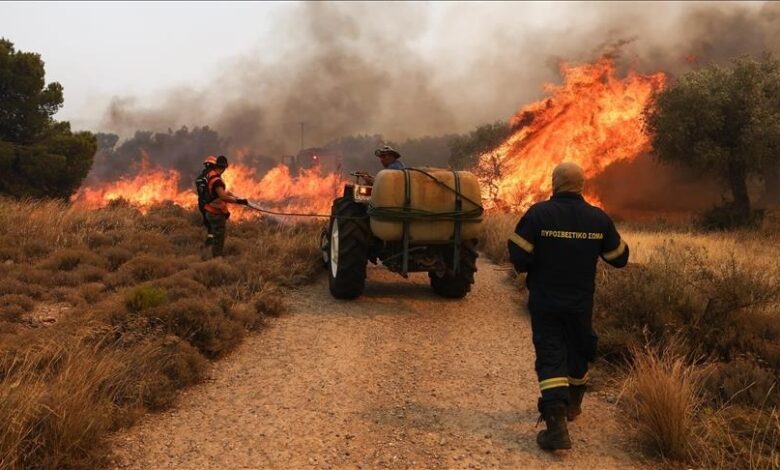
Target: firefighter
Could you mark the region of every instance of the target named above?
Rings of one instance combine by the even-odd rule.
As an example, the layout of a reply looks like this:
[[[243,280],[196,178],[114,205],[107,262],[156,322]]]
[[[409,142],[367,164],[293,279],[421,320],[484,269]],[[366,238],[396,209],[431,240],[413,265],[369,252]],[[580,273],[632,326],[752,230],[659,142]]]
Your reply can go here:
[[[508,243],[510,258],[518,273],[527,273],[526,282],[529,291],[528,306],[531,317],[532,333],[536,356],[535,366],[541,392],[538,407],[547,427],[537,435],[537,445],[546,450],[567,449],[572,446],[566,423],[581,414],[581,406],[588,379],[588,363],[594,360],[597,338],[592,328],[592,312],[596,265],[599,257],[611,265],[620,268],[627,264],[630,250],[618,233],[613,222],[605,212],[583,200],[584,172],[575,163],[562,163],[555,168],[552,176],[553,194],[550,200],[534,204],[520,220]]]
[[[237,197],[227,190],[224,182],[221,177],[222,173],[228,168],[228,160],[223,154],[217,157],[209,156],[204,162],[205,169],[202,174],[196,181],[196,186],[198,191],[199,207],[202,213],[205,225],[208,231],[206,245],[211,247],[213,257],[222,257],[226,232],[226,222],[230,215],[226,203],[234,203],[244,205],[248,205],[247,199]]]
[[[393,169],[400,170],[405,168],[404,164],[399,160],[401,156],[399,152],[389,146],[386,145],[381,148],[374,151],[374,155],[379,158],[384,169]],[[367,184],[373,184],[375,178],[365,173],[362,177],[366,180]]]

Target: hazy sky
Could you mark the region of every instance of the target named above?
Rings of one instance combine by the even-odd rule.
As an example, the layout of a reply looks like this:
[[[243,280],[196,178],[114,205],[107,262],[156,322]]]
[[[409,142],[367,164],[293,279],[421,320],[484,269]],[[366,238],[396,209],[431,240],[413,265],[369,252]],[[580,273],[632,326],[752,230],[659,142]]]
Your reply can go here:
[[[215,70],[229,66],[226,59],[253,49],[273,48],[273,41],[266,37],[273,14],[288,7],[286,3],[178,2],[165,3],[151,2],[2,2],[0,6],[0,34],[14,42],[18,50],[39,52],[46,64],[47,80],[60,82],[65,88],[65,106],[57,117],[90,124],[93,120],[80,113],[95,110],[91,103],[105,103],[114,95],[147,95],[178,85],[200,86],[215,75]]]
[[[115,96],[131,96],[150,100],[170,89],[182,87],[200,88],[229,70],[236,60],[253,54],[272,62],[294,31],[289,29],[282,35],[274,34],[274,26],[297,6],[289,2],[250,3],[246,2],[1,2],[0,7],[0,35],[11,40],[18,50],[39,52],[46,64],[47,80],[60,82],[65,88],[65,105],[57,117],[85,127],[95,126],[100,117],[94,116]],[[450,52],[457,61],[457,49],[478,40],[480,29],[493,22],[497,28],[538,28],[548,23],[550,30],[565,26],[566,13],[572,6],[559,3],[509,4],[481,2],[477,4],[420,3],[413,11],[417,18],[408,18],[408,23],[414,23],[425,17],[427,31],[414,33],[419,45],[418,53],[432,55]],[[397,28],[402,35],[409,25],[402,16]],[[375,9],[377,15],[394,7],[391,3]],[[410,8],[407,4],[398,6],[398,10]],[[364,9],[367,15],[373,14],[370,7]]]
[[[131,101],[127,109],[144,112],[166,102],[157,119],[128,123],[159,122],[157,127],[212,124],[202,116],[216,107],[209,99],[227,100],[232,94],[218,89],[224,84],[254,95],[239,98],[249,103],[266,82],[263,76],[297,77],[296,70],[285,70],[292,58],[314,65],[332,55],[331,50],[354,55],[362,62],[364,76],[391,90],[386,95],[375,96],[373,87],[359,97],[387,101],[432,96],[428,108],[440,107],[439,121],[420,131],[462,130],[479,123],[509,117],[520,105],[540,96],[542,81],[558,79],[556,60],[590,60],[606,42],[629,39],[645,47],[666,47],[683,32],[675,22],[693,8],[734,9],[738,4],[670,3],[540,3],[355,3],[316,5],[296,3],[194,2],[40,2],[0,2],[0,36],[10,39],[19,50],[39,52],[46,63],[47,81],[59,81],[65,88],[65,105],[57,118],[71,121],[75,128],[102,130],[108,106],[114,98]],[[169,100],[172,95],[201,103],[184,117]],[[383,69],[403,62],[404,72],[385,83],[374,75]],[[418,69],[427,76],[408,86],[397,84]],[[332,83],[320,95],[326,104],[340,84]],[[295,89],[278,102],[287,107],[295,97]],[[360,75],[348,70],[332,72],[336,78]],[[378,123],[379,129],[357,129],[365,132],[382,131],[387,120]],[[288,78],[273,83],[274,90],[285,86]],[[415,103],[398,107],[408,114]],[[408,129],[398,129],[399,134],[412,132]]]

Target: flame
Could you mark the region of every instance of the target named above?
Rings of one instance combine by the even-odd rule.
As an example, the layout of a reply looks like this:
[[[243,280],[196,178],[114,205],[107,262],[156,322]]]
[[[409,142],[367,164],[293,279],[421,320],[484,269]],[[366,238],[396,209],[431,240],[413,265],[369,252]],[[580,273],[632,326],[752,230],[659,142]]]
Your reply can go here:
[[[543,89],[552,96],[523,107],[511,120],[513,133],[495,150],[482,154],[475,170],[481,181],[487,206],[523,211],[532,204],[548,197],[551,191],[551,170],[560,162],[571,161],[581,165],[587,178],[591,178],[616,161],[633,158],[650,149],[650,141],[643,128],[642,116],[654,95],[664,87],[666,78],[663,73],[644,75],[631,71],[622,79],[617,77],[613,61],[603,58],[595,63],[574,65],[562,64],[560,68],[563,79],[563,85],[546,84]],[[593,203],[598,203],[597,198],[586,188],[586,197]]]
[[[302,170],[296,175],[292,175],[288,166],[280,164],[260,178],[254,169],[243,164],[233,164],[222,174],[227,188],[235,196],[246,198],[262,208],[282,212],[327,214],[342,181],[341,175],[334,173],[321,175],[318,167]],[[139,172],[131,177],[123,177],[117,181],[100,183],[84,186],[72,196],[71,201],[75,204],[89,208],[98,208],[106,206],[113,200],[122,199],[145,212],[152,205],[169,201],[188,208],[197,206],[197,198],[193,181],[191,190],[180,191],[181,175],[176,170],[161,168],[150,163],[147,153],[142,153],[142,161]],[[238,205],[232,205],[230,209],[234,218],[246,218],[258,213]]]
[[[98,208],[103,207],[114,200],[123,199],[133,205],[143,209],[162,202],[171,201],[186,207],[194,206],[197,202],[197,196],[179,190],[181,176],[176,170],[159,168],[150,163],[150,157],[145,151],[141,151],[142,158],[140,167],[136,175],[131,177],[122,177],[118,181],[87,186],[83,186],[70,198],[73,203],[90,208]]]

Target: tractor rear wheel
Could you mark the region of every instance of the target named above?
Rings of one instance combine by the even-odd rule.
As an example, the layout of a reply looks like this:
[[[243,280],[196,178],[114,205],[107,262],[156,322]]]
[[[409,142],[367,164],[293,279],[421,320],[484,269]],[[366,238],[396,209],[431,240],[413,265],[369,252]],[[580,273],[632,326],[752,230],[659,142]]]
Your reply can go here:
[[[364,290],[371,237],[369,220],[366,214],[366,207],[347,197],[343,197],[335,200],[332,207],[328,241],[328,262],[329,288],[333,297],[341,299],[353,299],[359,297]]]
[[[477,270],[476,263],[478,255],[476,249],[476,245],[473,241],[467,240],[462,243],[459,257],[460,259],[457,273],[452,271],[453,257],[452,252],[446,259],[450,268],[445,273],[429,272],[431,286],[436,294],[448,298],[463,298],[469,292],[474,281],[474,275]]]

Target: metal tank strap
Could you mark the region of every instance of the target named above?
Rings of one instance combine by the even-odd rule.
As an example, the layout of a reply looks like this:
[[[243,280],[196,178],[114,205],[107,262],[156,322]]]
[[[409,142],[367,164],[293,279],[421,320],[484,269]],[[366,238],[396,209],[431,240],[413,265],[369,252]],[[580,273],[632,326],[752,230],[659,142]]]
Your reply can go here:
[[[404,278],[408,278],[409,249],[410,233],[410,220],[407,214],[410,210],[411,206],[411,178],[409,169],[403,168],[405,192],[403,210],[404,214],[403,219],[403,247],[402,270],[401,274]]]
[[[459,271],[461,242],[462,218],[462,198],[460,180],[458,172],[453,170],[455,189],[455,214],[454,231],[453,266],[453,271],[456,275]]]

